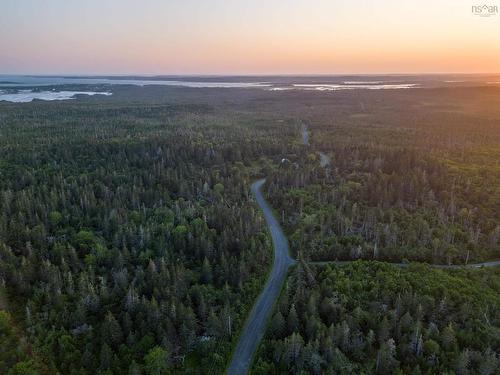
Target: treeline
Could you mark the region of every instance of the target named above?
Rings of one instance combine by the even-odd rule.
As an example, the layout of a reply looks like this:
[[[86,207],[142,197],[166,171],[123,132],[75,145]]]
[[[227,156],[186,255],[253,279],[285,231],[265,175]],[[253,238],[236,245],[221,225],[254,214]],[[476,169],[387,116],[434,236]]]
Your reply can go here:
[[[348,265],[311,268],[304,264],[299,265],[285,287],[252,370],[252,374],[442,374],[496,374],[500,369],[499,317],[497,312],[500,307],[499,270],[443,271],[417,265],[404,270],[384,263],[359,261]]]
[[[10,297],[23,306],[24,316],[17,317],[26,328],[30,342],[52,372],[68,374],[94,374],[219,373],[223,370],[234,339],[261,286],[271,260],[271,244],[258,208],[253,203],[249,188],[257,169],[254,163],[264,155],[280,154],[282,146],[273,133],[278,131],[270,125],[267,132],[224,115],[214,115],[210,108],[197,106],[46,103],[33,103],[28,105],[3,105],[0,126],[4,135],[0,153],[0,277],[8,287]]]

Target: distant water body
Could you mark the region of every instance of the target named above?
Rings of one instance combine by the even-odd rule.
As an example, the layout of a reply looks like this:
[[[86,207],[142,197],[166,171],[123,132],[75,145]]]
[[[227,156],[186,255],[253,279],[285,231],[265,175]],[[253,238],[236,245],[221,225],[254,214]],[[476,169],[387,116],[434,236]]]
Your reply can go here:
[[[373,82],[351,82],[345,82],[342,84],[294,84],[293,86],[300,89],[307,90],[330,91],[346,90],[361,89],[376,90],[393,89],[404,89],[413,88],[419,85],[415,83],[402,84],[398,84],[382,83],[381,81]]]
[[[498,85],[498,75],[482,76],[445,75],[437,76],[429,75],[415,76],[407,75],[313,76],[166,76],[42,76],[0,75],[0,100],[5,100],[21,102],[35,99],[48,100],[59,100],[74,99],[77,94],[95,95],[102,93],[89,90],[102,90],[112,91],[112,85],[124,85],[145,86],[149,85],[196,88],[258,89],[277,92],[300,91],[323,91],[321,92],[348,90],[396,90],[435,87],[449,87],[491,85]],[[63,87],[57,88],[63,85],[74,85],[101,86],[97,89],[93,87],[75,91],[55,91],[74,88]],[[23,91],[29,88],[39,88],[37,92]],[[38,92],[43,87],[48,89],[44,92]],[[1,88],[5,88],[3,94]]]
[[[271,84],[259,82],[231,82],[199,81],[160,79],[150,79],[140,78],[136,79],[126,78],[104,78],[82,77],[59,77],[37,76],[14,76],[0,75],[0,87],[25,87],[44,86],[67,85],[83,84],[88,85],[132,85],[141,86],[152,85],[175,86],[180,86],[196,88],[236,88],[269,87]]]
[[[37,76],[0,76],[0,87],[25,87],[46,86],[69,85],[81,84],[90,85],[129,85],[144,86],[148,85],[171,86],[177,86],[195,88],[260,88],[273,91],[296,90],[309,90],[332,91],[351,89],[399,89],[417,87],[418,83],[402,83],[387,81],[375,81],[362,80],[364,81],[315,82],[317,80],[311,80],[311,82],[294,82],[294,77],[290,77],[289,82],[274,82],[234,81],[230,79],[217,81],[210,79],[200,79],[199,81],[190,79],[171,79],[149,78],[139,77],[135,78],[105,77],[59,77]]]
[[[112,94],[109,92],[77,91],[40,91],[24,90],[20,90],[16,92],[5,92],[0,89],[0,101],[4,101],[20,103],[30,102],[36,99],[49,101],[58,100],[64,100],[75,99],[77,95],[87,95],[91,96],[96,95],[103,95],[108,96]]]

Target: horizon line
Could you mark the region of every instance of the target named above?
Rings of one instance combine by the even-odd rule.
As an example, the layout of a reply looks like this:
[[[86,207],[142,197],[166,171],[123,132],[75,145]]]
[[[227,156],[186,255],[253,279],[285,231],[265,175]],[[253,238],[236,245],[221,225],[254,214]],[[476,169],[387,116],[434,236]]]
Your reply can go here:
[[[41,74],[35,73],[4,73],[0,72],[0,76],[13,76],[36,77],[69,77],[73,76],[84,77],[118,77],[131,76],[155,78],[156,77],[267,77],[285,77],[289,76],[300,77],[343,76],[426,76],[449,75],[472,76],[479,76],[500,75],[500,72],[475,73],[465,72],[433,72],[417,73],[413,72],[403,73],[226,73],[139,73],[52,73],[45,73]]]

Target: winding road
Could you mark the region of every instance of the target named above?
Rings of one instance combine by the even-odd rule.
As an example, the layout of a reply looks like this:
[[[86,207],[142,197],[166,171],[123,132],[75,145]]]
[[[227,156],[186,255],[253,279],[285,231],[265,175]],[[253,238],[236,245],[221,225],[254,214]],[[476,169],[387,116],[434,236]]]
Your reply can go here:
[[[271,208],[263,196],[261,189],[266,180],[262,179],[252,184],[251,189],[263,213],[272,237],[274,252],[273,266],[263,290],[257,299],[245,323],[238,342],[227,370],[227,375],[246,375],[252,363],[252,359],[263,336],[267,327],[267,323],[272,313],[275,303],[278,298],[289,269],[296,261],[290,257],[288,241],[278,221],[274,216]],[[444,265],[430,264],[431,267],[447,269],[468,268],[476,268],[500,266],[500,260],[464,265]],[[343,265],[353,261],[314,261],[307,264],[323,266],[330,264]],[[309,146],[309,132],[306,124],[302,129],[302,136],[304,145]],[[320,152],[320,163],[323,168],[330,164],[330,159],[327,155]],[[409,263],[388,263],[394,266],[403,268],[408,267]]]
[[[283,284],[286,278],[288,270],[295,262],[290,256],[289,251],[288,241],[272,211],[262,194],[261,188],[265,182],[265,178],[252,184],[252,191],[258,204],[262,210],[269,229],[271,233],[274,249],[274,259],[272,269],[263,290],[256,301],[244,326],[230,364],[227,370],[227,374],[232,375],[245,375],[249,370],[253,357],[258,345],[264,334],[275,303],[278,298]]]

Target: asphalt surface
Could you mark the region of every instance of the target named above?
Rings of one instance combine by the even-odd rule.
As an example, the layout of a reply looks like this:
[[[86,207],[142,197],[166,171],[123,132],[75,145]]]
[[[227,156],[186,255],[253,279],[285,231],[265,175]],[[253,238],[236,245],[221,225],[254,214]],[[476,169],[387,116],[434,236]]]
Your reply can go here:
[[[330,157],[322,152],[319,152],[320,158],[320,166],[324,168],[330,165],[331,160]]]
[[[433,264],[430,266],[437,268],[451,269],[466,268],[474,268],[491,267],[500,266],[500,260],[495,260],[497,261],[491,261],[479,263],[470,264],[458,265],[445,265]]]
[[[265,179],[254,182],[251,188],[257,202],[262,210],[272,237],[274,249],[274,258],[273,267],[263,290],[256,301],[244,326],[229,366],[227,370],[227,375],[244,375],[248,373],[254,355],[267,327],[267,324],[286,278],[288,270],[296,261],[291,258],[287,239],[283,232],[270,207],[262,195],[261,188],[265,184]],[[474,264],[462,265],[431,265],[432,267],[450,269],[467,267],[474,268],[500,266],[500,260]],[[351,261],[320,261],[308,263],[312,265],[343,264],[351,263]],[[306,124],[302,129],[303,145],[309,145],[309,132]],[[320,152],[320,164],[325,168],[330,162],[330,157]],[[408,263],[389,263],[397,267],[409,267]]]
[[[309,145],[309,133],[307,125],[304,124],[302,128],[302,134],[303,144],[307,146]]]
[[[295,262],[290,256],[288,242],[286,237],[283,232],[270,207],[262,195],[261,188],[265,182],[265,178],[252,184],[252,191],[258,204],[262,210],[269,229],[271,233],[274,249],[274,257],[273,266],[263,290],[256,301],[244,326],[230,364],[227,370],[227,374],[232,375],[242,375],[247,374],[251,365],[253,356],[257,349],[258,345],[264,334],[267,327],[267,323],[272,313],[275,303],[279,296],[289,268]]]
[[[495,261],[490,261],[486,262],[460,265],[454,265],[432,264],[428,264],[430,267],[444,269],[453,269],[470,268],[474,268],[491,267],[500,266],[500,259]],[[329,264],[341,265],[348,264],[355,261],[312,261],[307,264],[314,265],[325,266]],[[393,266],[398,267],[407,268],[411,263],[401,263],[383,262]]]

